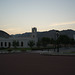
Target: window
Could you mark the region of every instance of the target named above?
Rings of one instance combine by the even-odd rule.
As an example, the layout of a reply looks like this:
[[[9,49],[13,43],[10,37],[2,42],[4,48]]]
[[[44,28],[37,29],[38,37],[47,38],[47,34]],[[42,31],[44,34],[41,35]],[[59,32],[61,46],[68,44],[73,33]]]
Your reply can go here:
[[[5,42],[5,46],[7,46],[7,42]]]
[[[3,46],[3,42],[1,42],[1,46]]]
[[[21,42],[21,46],[23,46],[23,42]]]
[[[9,41],[8,46],[10,49],[11,44]]]

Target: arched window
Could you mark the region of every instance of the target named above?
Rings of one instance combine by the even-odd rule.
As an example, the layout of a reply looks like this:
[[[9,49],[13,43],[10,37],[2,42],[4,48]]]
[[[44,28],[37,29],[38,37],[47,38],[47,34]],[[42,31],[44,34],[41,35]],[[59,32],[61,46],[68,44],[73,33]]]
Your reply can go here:
[[[8,42],[8,46],[10,49],[11,44],[12,43]]]
[[[3,46],[3,42],[1,42],[1,48]]]
[[[23,46],[23,42],[21,42],[21,46]]]
[[[7,46],[7,42],[5,42],[5,46]]]

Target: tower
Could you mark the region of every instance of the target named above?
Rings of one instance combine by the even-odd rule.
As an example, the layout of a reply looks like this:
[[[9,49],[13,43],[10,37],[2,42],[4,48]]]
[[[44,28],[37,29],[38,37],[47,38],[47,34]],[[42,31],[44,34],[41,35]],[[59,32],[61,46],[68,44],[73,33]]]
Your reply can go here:
[[[37,38],[37,28],[33,27],[35,28],[32,28],[32,38]]]

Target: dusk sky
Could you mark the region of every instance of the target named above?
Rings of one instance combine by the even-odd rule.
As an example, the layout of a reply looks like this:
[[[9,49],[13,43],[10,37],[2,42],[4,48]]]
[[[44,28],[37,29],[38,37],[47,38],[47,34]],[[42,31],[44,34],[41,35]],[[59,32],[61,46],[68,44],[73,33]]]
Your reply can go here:
[[[60,30],[71,29],[75,30],[75,0],[0,0],[0,30],[6,31],[7,33],[12,34],[16,34],[28,32],[31,32],[31,28],[33,27],[37,27],[38,31],[46,31],[54,29]]]

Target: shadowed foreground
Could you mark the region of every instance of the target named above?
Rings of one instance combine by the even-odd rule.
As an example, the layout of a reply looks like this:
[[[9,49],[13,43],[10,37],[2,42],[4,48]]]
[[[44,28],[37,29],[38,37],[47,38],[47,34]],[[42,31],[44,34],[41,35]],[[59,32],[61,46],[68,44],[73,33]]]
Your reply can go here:
[[[75,75],[75,56],[46,56],[38,54],[29,54],[21,53],[17,54],[13,53],[15,54],[0,54],[0,75]]]

